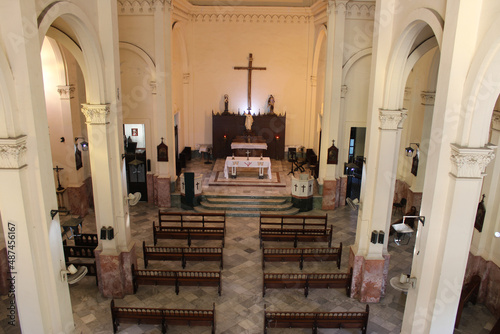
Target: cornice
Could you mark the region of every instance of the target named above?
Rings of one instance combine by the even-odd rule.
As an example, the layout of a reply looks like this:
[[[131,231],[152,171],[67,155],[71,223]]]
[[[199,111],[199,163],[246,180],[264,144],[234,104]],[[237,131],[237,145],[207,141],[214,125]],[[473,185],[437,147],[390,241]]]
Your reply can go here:
[[[155,1],[159,0],[117,0],[118,11],[118,15],[154,15],[154,9]]]
[[[495,156],[493,148],[489,147],[483,148],[474,148],[462,147],[455,144],[451,144],[451,154],[450,158],[452,163],[451,170],[451,174],[458,178],[478,178],[482,177],[485,169],[489,163],[493,160]]]
[[[221,23],[291,23],[304,24],[309,23],[312,17],[311,12],[309,8],[282,8],[274,7],[270,8],[258,7],[241,7],[222,6],[216,7],[201,8],[195,7],[195,10],[191,14],[191,21],[196,22]]]
[[[20,136],[16,138],[0,138],[0,169],[18,169],[23,168],[26,164],[26,156],[27,148],[26,144],[27,140],[27,136]]]
[[[346,19],[354,19],[369,20],[373,20],[375,15],[375,5],[376,5],[375,1],[370,2],[364,1],[351,1],[347,3]]]
[[[397,130],[401,128],[404,122],[407,117],[407,109],[395,110],[391,110],[379,109],[380,129],[385,130]]]

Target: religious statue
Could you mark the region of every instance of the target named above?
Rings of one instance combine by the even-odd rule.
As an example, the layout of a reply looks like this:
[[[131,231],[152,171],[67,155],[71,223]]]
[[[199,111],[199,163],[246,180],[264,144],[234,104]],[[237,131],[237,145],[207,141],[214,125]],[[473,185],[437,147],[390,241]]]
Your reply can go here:
[[[247,114],[246,113],[245,127],[248,132],[250,132],[253,124],[253,118],[249,110]]]
[[[224,113],[228,113],[228,103],[229,99],[228,94],[225,94],[224,97]]]
[[[275,100],[273,96],[274,95],[270,95],[268,99],[268,103],[269,113],[272,114],[274,113],[274,108]]]

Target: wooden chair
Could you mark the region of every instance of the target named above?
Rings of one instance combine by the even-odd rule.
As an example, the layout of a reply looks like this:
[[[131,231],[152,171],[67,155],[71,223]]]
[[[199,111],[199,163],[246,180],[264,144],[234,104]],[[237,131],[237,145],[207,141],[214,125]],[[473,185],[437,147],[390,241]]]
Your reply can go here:
[[[393,211],[396,212],[399,210],[401,213],[402,214],[404,213],[404,209],[405,209],[407,203],[407,199],[402,197],[399,203],[393,203]]]

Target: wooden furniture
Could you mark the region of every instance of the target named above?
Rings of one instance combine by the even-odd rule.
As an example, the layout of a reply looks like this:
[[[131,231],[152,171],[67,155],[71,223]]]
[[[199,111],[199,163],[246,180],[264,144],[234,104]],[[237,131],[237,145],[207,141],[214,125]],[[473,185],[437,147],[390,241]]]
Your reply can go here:
[[[268,179],[272,179],[271,168],[271,162],[269,158],[265,158],[251,157],[248,158],[244,157],[227,157],[225,162],[224,171],[224,177],[227,179],[229,176],[229,169],[231,169],[231,176],[236,179],[236,168],[258,168],[259,172],[259,179],[264,179],[264,170],[266,170]]]
[[[156,270],[136,270],[132,264],[132,277],[134,289],[134,294],[136,293],[139,285],[161,285],[174,286],[176,294],[179,294],[179,286],[213,286],[218,287],[218,294],[221,295],[221,271],[178,271]]]
[[[307,274],[303,273],[263,273],[263,298],[265,295],[266,289],[270,288],[283,289],[288,289],[292,288],[301,289],[303,288],[305,297],[307,297],[310,288],[346,288],[346,296],[350,296],[350,292],[352,277],[352,267],[349,273],[311,273]]]
[[[156,247],[146,246],[143,240],[143,255],[145,267],[146,269],[150,260],[171,261],[181,261],[182,268],[185,268],[187,261],[220,261],[220,268],[223,269],[223,247]]]
[[[299,269],[303,270],[303,262],[325,261],[337,261],[337,268],[340,270],[342,250],[342,242],[338,248],[333,247],[331,248],[263,248],[262,267],[265,270],[265,262],[299,262]]]
[[[116,333],[121,322],[144,323],[146,324],[161,325],[161,329],[162,333],[166,333],[168,325],[195,326],[212,326],[212,334],[215,334],[215,303],[213,303],[213,310],[182,309],[145,308],[131,307],[116,307],[113,299],[110,304],[113,329],[113,333]]]
[[[155,222],[153,222],[153,231],[154,245],[156,245],[158,239],[186,239],[189,247],[192,240],[221,240],[224,248],[225,226],[225,214],[217,213],[202,213],[180,212],[167,212],[159,210],[158,215],[159,225],[155,227]]]
[[[225,158],[232,155],[231,144],[235,138],[246,134],[245,123],[246,117],[243,115],[228,113],[223,115],[217,114],[212,114],[212,133],[213,157],[216,159]],[[262,137],[263,141],[267,144],[267,151],[263,151],[263,155],[269,157],[280,160],[284,158],[285,140],[286,116],[274,114],[265,114],[261,115],[253,115],[253,119],[252,132],[255,134],[251,137]]]
[[[98,285],[98,279],[96,267],[95,256],[94,251],[97,246],[71,246],[63,244],[63,249],[66,263],[66,267],[72,264],[77,267],[82,266],[87,268],[87,276],[96,276],[96,285]],[[92,259],[92,262],[85,262],[81,259]]]
[[[260,245],[261,249],[264,241],[294,241],[294,247],[297,247],[297,241],[312,242],[328,242],[328,247],[331,247],[332,235],[332,228],[327,228],[327,215],[321,216],[284,215],[260,215],[259,229]]]
[[[94,248],[98,246],[98,235],[96,234],[81,234],[79,235],[74,237],[74,241],[76,246],[93,246]]]
[[[264,334],[267,334],[267,328],[311,328],[313,334],[317,334],[318,328],[357,328],[361,329],[361,333],[366,334],[369,314],[369,307],[367,304],[365,311],[353,312],[288,312],[282,311],[268,312],[265,304],[264,309]]]
[[[471,277],[470,281],[463,286],[460,298],[456,318],[455,327],[456,329],[459,325],[463,309],[469,300],[475,305],[477,300],[478,295],[481,282],[481,276],[475,275]]]

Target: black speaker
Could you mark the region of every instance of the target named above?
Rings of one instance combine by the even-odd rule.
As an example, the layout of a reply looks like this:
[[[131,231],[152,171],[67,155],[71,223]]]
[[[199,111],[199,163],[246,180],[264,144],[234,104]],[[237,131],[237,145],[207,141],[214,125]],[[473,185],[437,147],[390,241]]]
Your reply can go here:
[[[107,236],[108,240],[110,240],[114,239],[114,231],[113,227],[109,226],[107,229]]]
[[[378,231],[374,230],[373,230],[371,234],[371,243],[376,244],[378,240]]]
[[[101,228],[100,239],[104,239],[105,241],[107,234],[107,228],[105,227],[103,227]]]
[[[381,230],[380,229],[378,236],[378,242],[379,244],[383,244],[384,242],[385,232]]]

